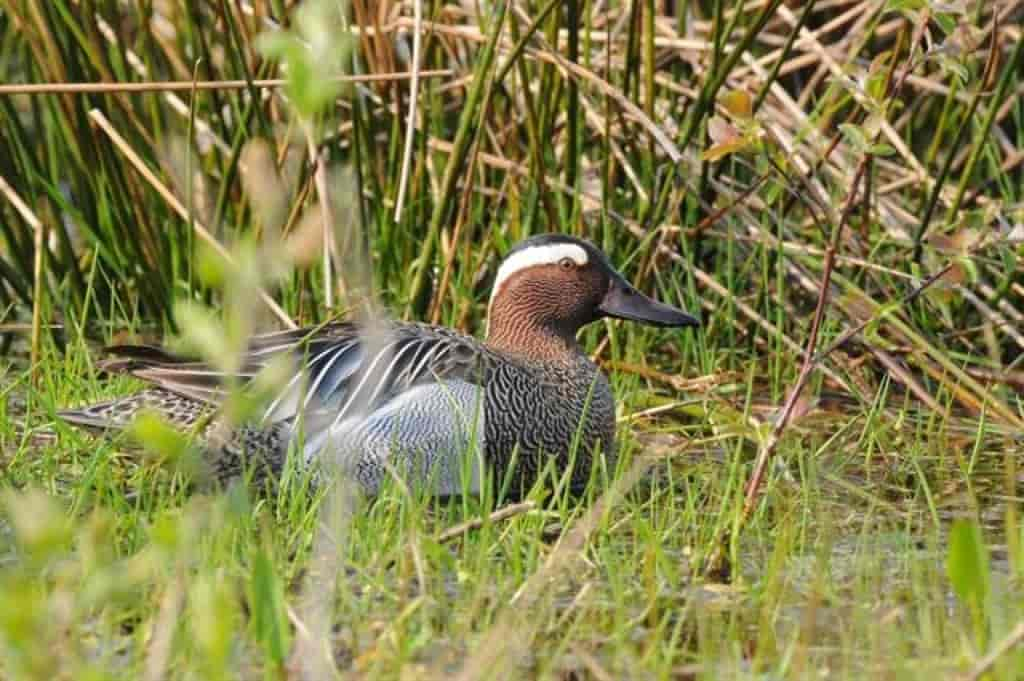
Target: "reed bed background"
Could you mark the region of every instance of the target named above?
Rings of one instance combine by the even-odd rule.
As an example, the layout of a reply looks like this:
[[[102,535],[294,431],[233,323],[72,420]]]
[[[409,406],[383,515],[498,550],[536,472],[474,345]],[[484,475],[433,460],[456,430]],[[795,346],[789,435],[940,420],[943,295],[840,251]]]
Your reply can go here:
[[[1024,2],[849,0],[702,2],[584,0],[470,3],[221,0],[207,3],[1,0],[0,189],[0,433],[5,489],[0,570],[0,674],[28,678],[302,677],[435,678],[915,678],[935,674],[1014,679],[1024,664],[1020,526],[1024,287],[1018,257],[1024,237]],[[608,323],[585,331],[585,345],[614,378],[626,463],[613,485],[574,499],[537,493],[516,507],[486,498],[440,503],[391,490],[373,504],[339,508],[312,491],[297,471],[272,499],[238,488],[193,494],[173,456],[139,456],[125,440],[98,440],[55,423],[56,408],[129,390],[132,382],[98,376],[92,363],[104,343],[172,336],[197,345],[215,333],[226,357],[251,333],[366,310],[481,332],[494,266],[515,240],[547,230],[593,239],[640,288],[701,313],[705,326],[687,335]],[[329,513],[343,539],[325,568],[317,538]]]

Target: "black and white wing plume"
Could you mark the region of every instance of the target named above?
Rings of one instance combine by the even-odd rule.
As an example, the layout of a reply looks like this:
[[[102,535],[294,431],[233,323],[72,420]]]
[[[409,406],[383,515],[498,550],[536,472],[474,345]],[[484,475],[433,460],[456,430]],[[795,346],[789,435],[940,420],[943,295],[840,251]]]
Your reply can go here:
[[[476,340],[444,328],[418,324],[390,323],[374,329],[348,322],[338,322],[316,327],[254,336],[237,372],[232,377],[206,363],[184,359],[155,346],[114,346],[107,349],[115,357],[100,364],[106,372],[130,374],[178,395],[216,406],[226,398],[229,385],[248,385],[273,362],[287,359],[293,366],[285,383],[262,411],[262,420],[267,423],[292,418],[309,411],[330,411],[338,422],[359,414],[367,414],[414,386],[454,379],[480,384],[487,368],[489,352]]]

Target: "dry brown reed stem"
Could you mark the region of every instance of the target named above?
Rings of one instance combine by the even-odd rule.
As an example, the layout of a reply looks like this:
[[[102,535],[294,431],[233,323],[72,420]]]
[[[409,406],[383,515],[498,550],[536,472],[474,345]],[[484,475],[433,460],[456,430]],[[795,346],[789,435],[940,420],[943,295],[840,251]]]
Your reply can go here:
[[[175,113],[194,124],[195,128],[213,142],[222,153],[231,154],[230,146],[221,138],[207,121],[194,115],[194,110],[174,91],[163,93],[163,97]],[[150,81],[150,74],[147,64],[130,48],[121,44],[116,31],[101,15],[94,15],[99,33],[113,50],[123,52],[125,60],[132,70],[144,81]],[[194,74],[180,59],[176,49],[168,46],[162,32],[156,31],[153,34],[176,71],[183,76],[183,82],[194,83]]]
[[[912,374],[889,352],[869,344],[866,349],[878,360],[884,370],[899,382],[904,385],[928,408],[940,412],[944,409],[938,402]],[[788,274],[810,294],[815,296],[820,295],[820,289],[817,282],[800,266],[788,258],[784,265]],[[753,240],[769,244],[774,248],[794,251],[785,245],[789,242],[780,242],[773,234],[761,232],[756,226],[757,220],[752,217],[745,218]],[[848,317],[859,320],[863,315],[857,314],[857,309],[839,300],[839,309]],[[696,271],[694,276],[713,289],[720,288],[727,294],[726,290],[704,273]],[[787,346],[794,350],[803,357],[807,357],[805,349],[789,339],[784,337]],[[821,368],[831,380],[836,381],[835,374],[826,367]],[[836,253],[836,262],[850,258]],[[839,385],[845,388],[847,383],[840,381]],[[816,254],[824,257],[824,250]],[[866,400],[869,396],[862,395]]]
[[[524,501],[503,506],[489,514],[486,519],[482,518],[475,518],[455,525],[441,532],[437,540],[440,544],[450,542],[482,527],[487,523],[497,523],[528,512],[534,510],[538,505],[533,501]]]
[[[34,234],[33,293],[33,303],[30,348],[30,364],[34,375],[39,363],[41,346],[43,289],[43,260],[45,253],[46,242],[45,237],[45,226],[35,213],[7,181],[5,177],[0,174],[0,192],[31,228]]]
[[[526,52],[534,54],[543,61],[548,61],[558,66],[576,78],[587,82],[616,103],[647,130],[673,163],[680,163],[683,159],[683,155],[669,136],[638,107],[634,104],[621,92],[596,74],[581,66],[565,59],[556,53],[529,49]]]
[[[318,196],[318,201],[322,225],[322,258],[324,283],[325,303],[328,309],[332,308],[334,304],[334,292],[336,287],[332,270],[332,260],[336,254],[336,248],[334,212],[331,204],[332,200],[327,181],[326,169],[327,161],[327,150],[320,151],[315,143],[312,130],[307,124],[305,131],[308,152],[310,160],[314,164],[314,183]]]
[[[826,348],[814,355],[813,359],[804,363],[797,381],[778,418],[768,440],[760,451],[745,494],[744,517],[749,516],[762,480],[767,462],[775,448],[790,418],[798,397],[809,377],[811,370],[827,356],[866,328],[873,319],[869,318],[848,329]],[[819,305],[816,310],[808,345],[808,349],[813,349],[823,312],[822,304],[825,299],[834,261],[834,251],[826,251],[821,284],[819,288]],[[951,263],[926,279],[901,301],[904,305],[909,303],[942,278],[953,267]],[[840,231],[846,223],[856,190],[870,156],[865,156],[859,169],[839,227]],[[983,404],[957,386],[946,386],[963,402],[975,408],[981,408]],[[1019,426],[1020,422],[1012,412],[996,400],[991,399],[994,410],[1012,425]],[[941,370],[925,363],[923,367],[939,380],[943,379],[942,371],[950,371],[953,367],[943,366]],[[967,384],[976,392],[984,393],[968,376]],[[909,333],[909,329],[903,328],[903,332]]]
[[[770,336],[779,338],[788,349],[806,358],[806,350],[787,335],[780,329],[761,315],[748,304],[732,295],[728,289],[722,285],[713,277],[699,268],[691,266],[690,269],[695,279],[704,287],[717,295],[724,300],[729,300],[739,311],[756,324]],[[823,373],[838,386],[852,393],[857,391],[845,380],[829,368],[824,366]],[[685,260],[675,252],[666,247],[662,252],[681,264],[685,264]]]
[[[544,184],[549,187],[579,200],[584,210],[598,210],[602,208],[601,198],[585,190],[574,190],[568,187],[558,179],[552,176],[543,176]],[[476,156],[483,163],[493,168],[501,170],[523,177],[530,177],[530,169],[526,166],[501,156],[491,153],[477,152]],[[634,234],[641,237],[646,234],[646,230],[635,221],[613,212],[609,211],[609,217],[619,223],[627,227]],[[444,153],[450,153],[453,145],[448,141],[429,136],[427,142],[430,149]],[[483,191],[478,186],[474,191]],[[670,250],[666,254],[675,255]]]
[[[574,645],[573,650],[574,654],[578,657],[592,678],[596,681],[614,681],[617,677],[605,669],[595,657],[585,649],[579,645]]]
[[[180,569],[164,592],[154,626],[150,636],[143,679],[147,681],[160,681],[166,678],[174,640],[174,634],[177,629],[182,611],[185,605],[185,576]]]
[[[208,230],[202,223],[195,218],[167,186],[160,181],[152,171],[118,132],[102,112],[96,108],[89,110],[89,116],[111,140],[137,171],[146,181],[183,220],[190,221],[196,234],[228,262],[234,262],[230,253]],[[259,296],[283,325],[287,328],[293,329],[298,328],[287,314],[267,292],[261,288],[257,291]]]
[[[857,3],[850,9],[827,22],[821,26],[810,29],[798,36],[793,45],[794,49],[809,50],[810,43],[839,29],[862,16],[867,10],[867,4]],[[779,58],[782,54],[782,49],[777,49],[755,59],[753,64],[738,68],[729,76],[734,79],[741,80],[752,74],[756,67],[764,68]],[[804,67],[812,63],[817,63],[821,60],[817,54],[807,54],[792,58],[785,63],[779,71],[783,74]]]
[[[33,377],[38,377],[38,371],[40,366],[42,333],[42,310],[44,298],[44,261],[46,253],[46,227],[41,221],[37,221],[34,227],[33,282],[32,328],[30,356]]]
[[[731,235],[737,241],[762,245],[777,249],[789,254],[824,258],[824,249],[792,241],[780,240],[769,234],[763,234],[756,232],[749,236],[741,235]],[[837,264],[849,265],[867,270],[874,270],[894,278],[909,280],[914,279],[912,275],[885,265],[853,256],[837,254],[836,259]],[[728,237],[721,232],[709,230],[705,233],[722,238]]]
[[[895,317],[890,320],[891,329],[911,346],[922,351],[926,357],[916,352],[910,357],[937,382],[950,392],[955,399],[978,415],[987,409],[1006,424],[1017,429],[1024,429],[1024,422],[1013,409],[993,394],[961,368],[959,364],[926,340],[908,324]]]
[[[752,474],[746,487],[743,511],[743,518],[748,517],[755,503],[767,465],[792,417],[800,396],[809,379],[815,364],[812,354],[817,344],[817,339],[824,316],[836,250],[835,243],[839,240],[837,236],[826,250],[819,294],[801,369],[796,382],[783,406],[767,439],[759,451]],[[866,170],[869,156],[865,156],[856,174],[839,224],[835,228],[838,236],[851,215],[858,188]]]
[[[332,650],[331,622],[336,593],[344,589],[345,571],[339,568],[339,556],[343,555],[358,497],[352,482],[337,474],[330,476],[326,493],[321,502],[310,554],[298,598],[298,611],[289,610],[288,614],[298,633],[289,658],[290,677],[310,681],[337,678],[339,673]]]
[[[1011,370],[999,369],[999,370],[976,367],[969,367],[965,370],[975,378],[990,383],[1004,384],[1019,390],[1024,390],[1024,372]]]
[[[1000,330],[1016,344],[1018,348],[1024,350],[1024,336],[1017,329],[1015,324],[1009,320],[998,311],[990,306],[970,289],[964,286],[957,286],[956,290],[969,302],[973,305],[984,319],[995,328]],[[1019,325],[1021,320],[1016,320]]]
[[[1024,327],[1024,314],[1016,308],[1004,297],[1000,297],[997,291],[990,286],[984,279],[980,278],[977,284],[978,290],[991,302],[995,303],[998,310],[1010,318],[1019,326]]]
[[[619,163],[638,196],[644,201],[649,201],[649,196],[633,166],[626,157],[616,139],[611,135],[609,126],[605,125],[605,120],[596,111],[584,93],[580,93],[580,103],[584,110],[586,122],[597,135],[607,140],[613,156]]]
[[[239,90],[251,88],[279,88],[286,84],[286,79],[256,79],[251,81],[240,80],[154,81],[147,82],[95,83],[43,83],[21,84],[0,84],[0,95],[31,95],[108,93],[132,93],[225,90]],[[437,69],[418,72],[378,73],[374,74],[339,76],[330,80],[331,82],[354,83],[383,82],[413,79],[416,75],[420,78],[435,78],[452,76],[455,72],[450,69]]]
[[[980,660],[970,672],[961,677],[963,681],[977,681],[996,665],[1000,659],[1024,642],[1024,621],[1017,624],[993,649]]]
[[[423,0],[412,0],[414,8],[414,25],[412,58],[412,65],[406,129],[406,137],[404,141],[403,157],[398,191],[395,203],[394,219],[396,223],[400,221],[411,168],[413,146],[419,92],[422,33],[422,8]]]

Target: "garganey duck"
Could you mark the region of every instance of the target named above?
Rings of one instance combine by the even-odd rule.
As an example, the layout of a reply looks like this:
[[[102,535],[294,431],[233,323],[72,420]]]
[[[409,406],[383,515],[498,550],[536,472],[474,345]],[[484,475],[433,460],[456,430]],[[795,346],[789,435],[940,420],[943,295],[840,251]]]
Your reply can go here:
[[[225,428],[216,411],[226,394],[226,376],[208,365],[177,357],[153,346],[118,346],[109,350],[118,357],[100,364],[106,371],[131,374],[153,385],[128,397],[61,412],[60,416],[71,423],[99,429],[120,429],[130,424],[139,411],[153,410],[177,428],[198,430],[205,455],[218,479],[225,480],[250,467],[259,475],[279,474],[290,445],[300,445],[304,462],[331,461],[372,495],[392,471],[441,495],[479,492],[487,470],[515,496],[528,489],[550,465],[561,476],[571,467],[569,486],[580,489],[587,481],[595,458],[603,455],[610,471],[615,457],[615,405],[609,382],[576,341],[580,327],[608,316],[664,327],[698,326],[699,320],[682,310],[654,300],[637,291],[612,267],[604,253],[587,241],[564,235],[541,235],[524,240],[511,250],[499,268],[490,298],[486,338],[483,342],[450,329],[418,323],[387,322],[373,327],[353,322],[332,322],[316,328],[264,334],[252,339],[237,379],[243,384],[284,352],[303,368],[263,410],[262,418],[241,427]]]

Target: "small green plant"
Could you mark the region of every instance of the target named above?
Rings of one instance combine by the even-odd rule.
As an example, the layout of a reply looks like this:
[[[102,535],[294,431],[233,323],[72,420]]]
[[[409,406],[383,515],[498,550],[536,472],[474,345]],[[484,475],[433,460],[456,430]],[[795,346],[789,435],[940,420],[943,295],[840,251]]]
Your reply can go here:
[[[990,567],[988,551],[977,522],[959,518],[953,523],[949,536],[949,546],[946,567],[949,580],[958,599],[969,610],[974,628],[978,648],[983,650],[988,639],[987,633],[988,601],[990,594]]]

